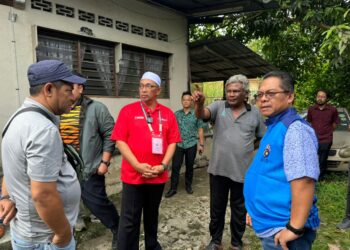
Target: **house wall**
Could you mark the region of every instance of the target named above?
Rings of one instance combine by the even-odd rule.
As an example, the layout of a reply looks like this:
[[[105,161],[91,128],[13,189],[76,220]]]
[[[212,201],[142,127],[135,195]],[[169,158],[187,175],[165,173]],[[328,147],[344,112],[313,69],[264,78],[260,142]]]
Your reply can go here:
[[[38,26],[77,35],[85,35],[80,32],[80,27],[86,27],[92,30],[95,38],[118,43],[126,44],[148,49],[164,52],[171,54],[169,71],[170,81],[170,98],[159,101],[173,109],[180,107],[179,97],[186,88],[187,76],[187,50],[186,41],[187,27],[186,20],[183,16],[171,11],[154,7],[139,1],[129,0],[109,0],[97,1],[89,0],[79,1],[57,0],[46,0],[53,3],[53,9],[51,13],[31,8],[31,1],[27,0],[23,10],[3,5],[0,5],[0,31],[2,35],[0,39],[1,58],[0,65],[1,79],[0,90],[2,94],[0,101],[0,127],[3,127],[10,116],[20,105],[28,94],[28,84],[26,72],[29,65],[36,61],[35,48],[37,41],[36,27]],[[114,23],[113,28],[106,27],[93,23],[78,20],[78,8],[87,12],[95,13],[96,18],[100,15],[121,21],[164,33],[168,35],[168,42],[163,41],[117,30]],[[121,107],[136,100],[132,98],[116,98],[92,97],[106,104],[115,118],[116,118]],[[73,18],[57,15],[55,9],[55,3],[75,8],[75,17]],[[13,23],[9,19],[9,13],[14,13],[17,17]]]
[[[166,105],[175,110],[181,107],[180,99],[181,93],[187,89],[187,82],[188,76],[187,65],[188,55],[186,42],[187,38],[187,22],[185,17],[169,10],[148,5],[140,1],[132,0],[77,0],[73,1],[65,0],[45,0],[52,3],[52,13],[34,9],[31,6],[32,0],[27,0],[22,9],[0,5],[0,49],[1,53],[0,70],[1,78],[0,91],[1,95],[0,102],[0,127],[3,128],[6,122],[15,111],[19,108],[23,101],[29,94],[29,86],[27,78],[27,67],[36,61],[35,49],[37,44],[37,27],[41,27],[83,36],[92,37],[80,32],[80,27],[86,27],[92,30],[94,35],[92,38],[100,39],[121,44],[125,44],[167,53],[171,55],[169,61],[169,87],[170,99],[160,99],[159,102]],[[148,29],[163,33],[168,35],[168,41],[163,41],[118,30],[114,27],[116,20],[139,26]],[[134,98],[100,97],[93,96],[93,98],[106,104],[115,120],[122,106],[138,100]],[[93,23],[79,20],[78,9],[95,14],[96,20],[99,15],[113,19],[113,28],[105,27],[98,24],[97,20]],[[113,158],[112,173],[106,182],[111,185],[108,191],[115,192],[114,184],[118,184],[120,156]],[[55,7],[56,3],[75,8],[75,17],[73,18],[57,15]],[[11,14],[15,17],[11,22]],[[118,59],[116,54],[116,64],[118,64]]]

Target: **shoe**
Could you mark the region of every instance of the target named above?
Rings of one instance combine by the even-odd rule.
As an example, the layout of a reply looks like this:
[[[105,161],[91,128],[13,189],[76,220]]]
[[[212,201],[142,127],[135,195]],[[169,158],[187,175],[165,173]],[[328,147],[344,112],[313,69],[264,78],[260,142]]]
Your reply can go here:
[[[342,222],[336,225],[337,228],[340,229],[349,229],[350,227],[350,219],[348,218],[344,218]]]
[[[193,192],[192,187],[186,187],[186,192],[189,194],[193,194]]]
[[[177,192],[176,190],[171,189],[165,194],[165,198],[169,198],[175,195]]]
[[[241,246],[234,246],[231,244],[228,249],[229,250],[243,250],[243,247]]]
[[[93,223],[101,223],[101,222],[95,215],[91,214],[90,217],[90,221]]]
[[[210,242],[206,247],[204,250],[223,250],[223,246],[221,244],[217,244],[213,242]]]
[[[74,228],[76,232],[77,231],[80,232],[85,229],[86,229],[86,225],[83,219],[84,218],[78,217],[77,221]]]
[[[118,240],[118,230],[116,229],[111,229],[113,235],[112,242],[112,250],[118,250],[117,243],[118,243],[117,238]]]

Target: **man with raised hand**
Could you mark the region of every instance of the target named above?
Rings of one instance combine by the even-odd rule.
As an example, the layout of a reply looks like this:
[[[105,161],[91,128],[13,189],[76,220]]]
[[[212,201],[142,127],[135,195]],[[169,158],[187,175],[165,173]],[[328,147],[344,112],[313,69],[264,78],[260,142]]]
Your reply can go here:
[[[245,173],[252,159],[254,149],[263,135],[265,130],[265,126],[262,117],[257,108],[246,103],[245,101],[249,91],[249,82],[246,76],[242,75],[234,75],[229,78],[225,85],[225,92],[226,100],[214,102],[207,107],[204,107],[205,96],[200,91],[194,91],[192,95],[195,103],[195,111],[198,118],[205,120],[210,120],[214,125],[213,143],[211,157],[208,170],[210,183],[210,222],[209,227],[211,239],[205,250],[210,250],[223,249],[221,242],[225,223],[225,216],[228,199],[230,197],[231,218],[230,222],[231,236],[231,241],[230,250],[243,249],[242,237],[245,231],[245,220],[246,212],[243,194],[243,184]]]

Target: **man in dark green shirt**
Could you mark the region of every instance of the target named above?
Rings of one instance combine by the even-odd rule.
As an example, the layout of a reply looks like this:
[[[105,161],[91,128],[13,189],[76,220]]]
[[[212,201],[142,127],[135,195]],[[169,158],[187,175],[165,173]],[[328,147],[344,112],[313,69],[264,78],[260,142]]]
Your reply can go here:
[[[193,166],[196,155],[197,149],[197,134],[199,138],[199,143],[198,150],[201,155],[204,149],[204,129],[203,131],[204,124],[202,120],[197,118],[196,117],[193,109],[191,109],[192,99],[190,90],[182,93],[182,103],[183,109],[176,111],[175,113],[181,134],[182,142],[177,144],[175,153],[172,160],[171,186],[169,190],[165,195],[166,198],[169,198],[177,193],[177,188],[179,179],[179,175],[180,169],[185,156],[186,173],[185,174],[185,182],[186,190],[188,194],[192,194]]]

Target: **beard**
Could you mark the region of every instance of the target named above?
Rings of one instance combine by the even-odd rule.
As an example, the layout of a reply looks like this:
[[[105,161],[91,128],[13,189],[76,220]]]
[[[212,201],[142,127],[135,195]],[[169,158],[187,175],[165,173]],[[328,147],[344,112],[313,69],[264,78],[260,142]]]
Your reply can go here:
[[[325,100],[318,100],[316,101],[318,105],[325,105],[327,101]]]

